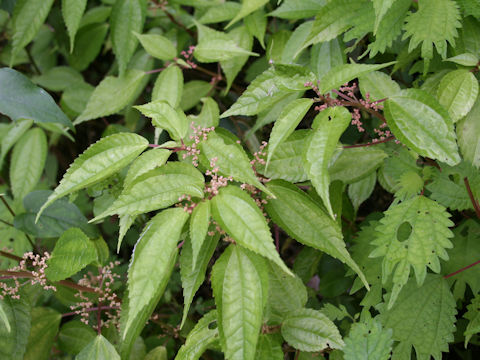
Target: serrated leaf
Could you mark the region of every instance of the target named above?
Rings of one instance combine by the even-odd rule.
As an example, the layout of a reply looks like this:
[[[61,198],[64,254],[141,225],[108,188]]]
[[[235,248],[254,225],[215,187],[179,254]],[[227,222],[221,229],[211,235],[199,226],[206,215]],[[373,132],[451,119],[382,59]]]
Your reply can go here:
[[[32,83],[29,79],[22,74],[12,69],[6,68],[0,68],[0,82],[2,85],[0,88],[0,113],[9,117],[14,121],[22,119],[30,119],[37,123],[57,123],[68,127],[73,128],[72,123],[56,104],[53,98],[46,92]]]
[[[480,331],[480,296],[478,293],[467,307],[467,311],[464,315],[464,319],[470,320],[464,333],[465,339],[465,348],[467,347],[468,343],[472,336]]]
[[[404,144],[408,146],[421,155],[429,157],[433,159],[437,159],[450,165],[454,165],[460,162],[452,120],[445,109],[431,96],[427,93],[421,90],[413,89],[408,89],[390,97],[385,103],[384,113],[388,124],[393,134]]]
[[[146,12],[147,1],[142,0],[119,0],[114,3],[110,19],[111,27],[112,46],[118,62],[120,74],[121,75],[125,72],[128,63],[135,51],[137,44],[137,39],[133,32],[141,33],[143,28]]]
[[[242,6],[240,10],[237,14],[234,19],[232,19],[226,27],[227,28],[251,13],[264,6],[268,1],[269,0],[242,0]]]
[[[182,70],[178,66],[172,65],[161,72],[157,78],[154,85],[152,92],[152,101],[162,100],[167,102],[172,108],[176,108],[179,106],[183,91],[183,85],[184,79]]]
[[[397,82],[391,79],[389,75],[379,71],[374,71],[367,74],[362,75],[359,79],[359,86],[362,94],[365,99],[369,94],[370,99],[374,100],[378,100],[385,99],[398,93],[401,89]]]
[[[171,60],[177,55],[177,50],[173,43],[170,40],[163,36],[158,34],[140,34],[134,31],[134,34],[140,42],[143,47],[147,53],[155,58],[166,61]]]
[[[25,354],[23,359],[28,360],[46,360],[50,358],[50,353],[56,336],[58,332],[61,319],[61,314],[51,308],[41,307],[32,308],[31,315],[31,327],[29,337]]]
[[[123,183],[123,188],[128,188],[133,182],[136,179],[140,176],[155,168],[161,167],[165,164],[172,152],[168,150],[160,148],[155,148],[145,152],[133,161],[129,168],[126,176]]]
[[[439,102],[449,113],[454,123],[467,115],[473,106],[477,98],[479,90],[478,82],[473,73],[465,69],[461,69],[450,72],[442,78],[437,91],[437,97]]]
[[[267,15],[271,16],[284,19],[293,20],[313,17],[318,14],[327,1],[323,0],[303,0],[299,2],[295,0],[284,0],[281,5],[272,12]]]
[[[335,349],[341,349],[345,345],[335,324],[319,311],[311,309],[303,308],[290,312],[283,322],[281,328],[281,332],[283,337],[290,345],[299,350],[312,352],[316,351],[320,351],[328,347]]]
[[[193,211],[190,222],[189,232],[191,241],[192,253],[192,268],[195,268],[196,262],[203,244],[206,239],[209,226],[210,222],[210,200],[199,202]]]
[[[58,342],[60,350],[73,355],[76,355],[92,341],[95,339],[96,335],[95,331],[88,325],[85,324],[78,320],[74,320],[63,324],[58,335]]]
[[[374,34],[375,34],[378,28],[379,24],[386,13],[389,9],[396,0],[372,0],[376,18],[375,21]]]
[[[381,323],[376,319],[371,318],[363,322],[354,323],[350,329],[349,335],[345,339],[345,346],[343,349],[345,360],[389,360],[393,342],[391,329],[383,329]]]
[[[187,119],[184,114],[176,110],[164,100],[158,100],[143,105],[133,106],[144,115],[151,118],[153,125],[168,131],[171,137],[175,140],[183,139],[187,133],[188,127]]]
[[[393,358],[401,358],[410,357],[411,347],[415,348],[417,359],[422,360],[428,360],[432,356],[438,360],[442,358],[441,352],[448,352],[448,343],[454,341],[453,333],[455,329],[455,302],[446,281],[440,276],[429,274],[423,285],[419,287],[412,278],[400,295],[393,308],[387,311],[387,303],[378,306],[380,312],[379,319],[384,327],[393,329],[393,340],[400,342],[393,350]]]
[[[129,133],[117,133],[101,139],[93,144],[72,163],[53,193],[39,211],[36,221],[37,221],[44,209],[55,200],[69,194],[97,183],[109,177],[127,165],[141,153],[148,145],[148,141],[144,138],[138,135]]]
[[[220,189],[219,194],[212,199],[212,215],[216,222],[240,245],[271,260],[278,265],[288,274],[292,274],[283,262],[277,252],[273,243],[273,239],[264,216],[252,198],[245,192],[233,185]]]
[[[291,237],[304,244],[325,252],[343,262],[353,269],[362,279],[368,289],[368,285],[362,272],[358,266],[351,258],[347,250],[343,241],[341,231],[336,223],[307,195],[293,185],[281,180],[276,180],[268,183],[268,188],[276,195],[277,199],[269,199],[265,207],[268,213],[276,223],[284,229]]]
[[[330,179],[328,169],[329,164],[336,149],[340,137],[350,124],[351,119],[351,115],[345,107],[333,107],[322,111],[314,120],[315,129],[306,141],[304,149],[303,164],[305,169],[317,192],[321,198],[328,212],[333,219],[336,217],[331,206],[329,191]]]
[[[203,174],[190,164],[179,162],[169,162],[164,166],[151,170],[134,180],[129,187],[124,189],[120,195],[112,205],[102,213],[90,221],[93,222],[110,215],[116,214],[133,216],[159,209],[165,208],[178,202],[181,195],[190,195],[194,197],[203,198],[204,180]]]
[[[3,161],[11,147],[16,143],[31,126],[34,122],[31,120],[19,120],[8,125],[5,130],[5,136],[1,140],[0,166],[1,169]]]
[[[12,153],[10,171],[10,180],[12,193],[16,199],[21,199],[31,191],[32,191],[39,181],[43,172],[47,155],[48,146],[47,143],[47,138],[43,130],[39,128],[35,128],[27,131],[14,146]]]
[[[75,36],[80,25],[81,20],[87,4],[87,0],[62,0],[62,13],[64,21],[65,22],[70,40],[70,51],[72,51],[74,47]]]
[[[8,331],[6,326],[0,326],[0,355],[2,359],[9,360],[23,359],[26,347],[31,324],[30,310],[30,306],[25,299],[14,300],[9,297],[0,300],[0,302],[10,324],[10,328]]]
[[[238,74],[248,60],[250,55],[239,55],[232,58],[228,60],[224,60],[220,62],[223,71],[227,79],[227,87],[225,91],[226,93],[230,87]],[[229,36],[242,48],[248,51],[252,51],[253,42],[253,37],[249,34],[248,27],[244,26],[239,26],[229,32]]]
[[[372,172],[371,174],[364,178],[358,181],[353,183],[348,186],[348,195],[351,201],[356,212],[362,203],[370,197],[373,192],[376,182],[377,177],[375,172]]]
[[[125,72],[123,76],[120,77],[106,76],[95,89],[89,100],[85,109],[74,122],[75,126],[86,121],[114,114],[120,111],[132,101],[133,101],[140,90],[143,83],[143,79],[146,75],[144,71],[132,69]]]
[[[120,360],[120,357],[117,352],[115,348],[106,338],[101,335],[97,335],[95,339],[90,343],[76,356],[75,360],[100,360],[104,359],[115,360]]]
[[[63,233],[61,237],[57,241],[50,258],[47,263],[47,269],[45,270],[45,274],[50,281],[57,281],[65,279],[75,274],[94,261],[97,260],[97,254],[94,243],[78,228],[72,227]]]
[[[445,249],[453,247],[449,238],[453,237],[453,233],[448,229],[455,224],[449,220],[450,214],[447,213],[445,208],[432,200],[423,196],[418,196],[396,205],[392,205],[385,213],[385,217],[380,220],[380,224],[375,230],[380,234],[371,243],[377,247],[369,256],[374,257],[383,256],[382,276],[384,284],[393,272],[393,290],[387,307],[392,308],[403,286],[407,283],[410,273],[410,267],[413,267],[418,285],[423,284],[427,271],[427,267],[436,273],[440,272],[440,259],[448,260],[448,255]],[[406,233],[402,233],[402,226]]]
[[[458,143],[463,157],[477,168],[480,168],[480,137],[476,135],[480,133],[480,99],[477,100],[469,113],[465,117],[465,118],[459,121],[456,126],[456,131],[458,139]]]

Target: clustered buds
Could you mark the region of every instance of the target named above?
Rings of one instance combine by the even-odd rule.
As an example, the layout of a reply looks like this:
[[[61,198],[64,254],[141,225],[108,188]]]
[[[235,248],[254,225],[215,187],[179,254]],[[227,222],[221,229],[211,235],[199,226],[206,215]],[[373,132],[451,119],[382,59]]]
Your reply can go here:
[[[182,155],[185,160],[188,156],[192,156],[192,164],[196,167],[198,167],[198,162],[199,158],[198,157],[200,153],[200,149],[198,149],[198,144],[203,140],[207,140],[208,133],[215,130],[214,126],[207,128],[203,128],[200,126],[196,127],[194,122],[190,123],[190,127],[193,131],[193,135],[190,136],[190,140],[194,140],[193,141],[192,145],[186,146],[186,153]]]
[[[195,49],[195,46],[191,45],[193,46],[189,46],[189,48],[186,52],[184,49],[180,54],[185,58],[185,62],[193,69],[197,68],[197,64],[193,62],[193,53]],[[176,58],[175,60],[177,60]]]

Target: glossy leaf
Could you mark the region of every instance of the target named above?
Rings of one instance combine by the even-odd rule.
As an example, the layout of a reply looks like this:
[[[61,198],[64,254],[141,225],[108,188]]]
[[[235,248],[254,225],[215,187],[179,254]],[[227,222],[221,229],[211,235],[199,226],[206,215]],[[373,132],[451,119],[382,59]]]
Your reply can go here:
[[[115,360],[120,360],[120,357],[117,352],[115,348],[106,338],[101,335],[97,335],[97,337],[90,343],[76,356],[75,360],[100,360],[104,359]]]
[[[3,359],[9,360],[22,359],[25,353],[29,333],[31,325],[30,306],[26,300],[27,299],[13,300],[9,297],[0,300],[0,302],[10,324],[10,329],[8,330],[6,326],[0,326],[0,354]]]
[[[176,108],[179,106],[183,91],[183,74],[181,70],[178,66],[171,65],[161,72],[157,78],[154,85],[152,92],[152,101],[162,100],[167,102],[172,108]]]
[[[50,358],[50,353],[56,336],[58,332],[61,319],[61,314],[52,309],[43,307],[37,307],[32,309],[31,314],[31,326],[26,352],[23,359],[28,360],[46,360]]]
[[[171,60],[177,55],[177,50],[173,43],[162,35],[154,34],[141,34],[134,32],[135,35],[140,42],[144,49],[152,56],[158,59],[166,61]]]
[[[66,25],[70,40],[70,51],[72,51],[74,47],[75,36],[80,25],[81,20],[87,4],[87,0],[62,0],[62,14]]]
[[[391,79],[389,75],[379,71],[374,71],[363,75],[359,77],[359,85],[363,96],[365,99],[368,93],[370,99],[375,100],[380,100],[388,98],[400,92],[400,87],[397,82]]]
[[[155,168],[161,167],[165,164],[172,152],[168,150],[160,148],[156,148],[143,153],[136,159],[132,163],[129,168],[126,176],[123,183],[123,187],[127,188],[140,176]]]

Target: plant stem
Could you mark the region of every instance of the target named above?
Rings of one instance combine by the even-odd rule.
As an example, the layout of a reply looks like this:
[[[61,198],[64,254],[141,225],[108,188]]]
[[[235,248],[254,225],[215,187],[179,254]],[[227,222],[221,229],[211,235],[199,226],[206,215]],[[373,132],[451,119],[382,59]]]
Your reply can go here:
[[[98,307],[94,307],[82,310],[83,311],[87,312],[91,312],[99,310],[110,310],[119,309],[119,307],[113,306],[100,306]],[[62,314],[62,318],[65,317],[77,315],[77,312],[70,312]]]
[[[444,276],[444,279],[446,279],[464,271],[470,268],[475,266],[476,265],[480,264],[480,260],[477,261],[467,266],[452,273]]]
[[[467,177],[465,177],[464,180],[465,185],[470,199],[475,210],[475,212],[478,218],[480,219],[480,205],[478,201],[475,198],[473,194]]]
[[[14,226],[13,224],[1,219],[0,218],[0,222],[8,226],[14,227]]]
[[[396,138],[393,136],[389,136],[383,140],[379,140],[379,141],[362,144],[358,144],[352,145],[343,146],[343,148],[351,148],[364,147],[371,146],[383,143],[385,143],[394,139]]]
[[[5,257],[19,262],[20,260],[21,262],[22,258],[17,256],[4,251],[0,251],[0,256],[4,256]]]

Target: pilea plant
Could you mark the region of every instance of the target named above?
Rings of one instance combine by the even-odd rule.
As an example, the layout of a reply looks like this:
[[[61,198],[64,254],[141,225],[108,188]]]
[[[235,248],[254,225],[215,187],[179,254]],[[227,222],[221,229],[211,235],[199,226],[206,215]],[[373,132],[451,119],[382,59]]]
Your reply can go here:
[[[320,359],[472,359],[479,356],[480,300],[480,109],[478,75],[480,63],[480,2],[474,0],[13,0],[1,0],[0,7],[0,220],[0,357],[4,359],[227,359],[231,360]]]

